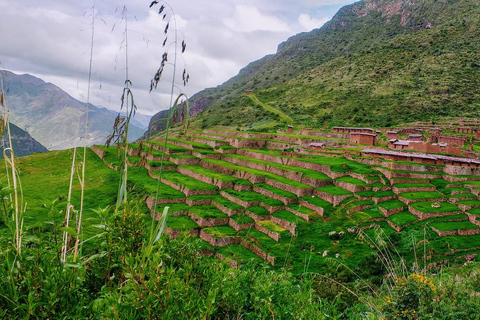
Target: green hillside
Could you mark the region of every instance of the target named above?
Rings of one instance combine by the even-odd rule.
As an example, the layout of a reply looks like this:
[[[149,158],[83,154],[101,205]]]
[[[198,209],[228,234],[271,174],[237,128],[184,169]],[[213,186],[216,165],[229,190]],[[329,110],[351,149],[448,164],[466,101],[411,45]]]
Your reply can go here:
[[[193,116],[208,109],[197,117],[196,126],[203,129],[229,123],[233,126],[255,130],[282,126],[286,122],[276,114],[257,107],[262,103],[273,106],[298,122],[318,126],[325,124],[346,125],[350,124],[388,126],[420,119],[434,120],[443,116],[459,116],[474,117],[479,115],[479,98],[477,90],[480,84],[477,75],[480,64],[480,41],[477,36],[477,30],[480,25],[480,4],[478,0],[438,1],[431,0],[413,1],[361,1],[343,8],[321,28],[294,36],[280,44],[276,54],[267,56],[246,66],[239,74],[218,87],[204,90],[192,97]],[[161,112],[152,119],[147,137],[162,128],[161,119],[165,117],[165,112]],[[244,90],[253,90],[261,103],[242,98]]]

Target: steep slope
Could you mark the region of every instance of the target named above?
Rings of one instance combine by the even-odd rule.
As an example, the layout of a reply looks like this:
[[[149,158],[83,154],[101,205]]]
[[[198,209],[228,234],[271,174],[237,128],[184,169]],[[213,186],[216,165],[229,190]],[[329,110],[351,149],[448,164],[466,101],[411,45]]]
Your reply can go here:
[[[33,138],[25,131],[21,129],[14,124],[10,123],[10,128],[12,140],[13,148],[16,157],[20,157],[29,155],[33,153],[41,153],[48,152],[47,148],[46,148]],[[4,144],[0,146],[0,158],[3,158],[3,146],[8,138],[5,132],[3,138]]]
[[[83,124],[85,120],[86,105],[70,96],[52,83],[47,83],[42,80],[30,75],[19,75],[6,71],[0,71],[4,83],[11,121],[27,131],[36,139],[50,150],[63,149],[83,145]],[[89,124],[87,137],[89,145],[103,143],[111,131],[116,115],[110,111],[90,104],[89,109]],[[143,130],[133,125],[130,127],[131,139],[136,139],[143,134]]]
[[[480,62],[480,42],[477,36],[477,29],[480,24],[480,1],[454,0],[445,1],[423,0],[364,0],[342,8],[333,18],[321,28],[294,36],[278,46],[277,54],[265,57],[248,65],[237,75],[220,86],[199,92],[192,99],[192,106],[196,111],[210,109],[209,113],[203,113],[197,120],[197,127],[204,128],[228,124],[254,130],[266,124],[271,129],[284,124],[274,114],[262,112],[254,103],[242,97],[244,89],[254,90],[260,101],[278,107],[297,122],[311,125],[334,124],[374,124],[383,126],[405,121],[449,115],[476,116],[480,111],[479,98],[475,89],[479,87],[480,82],[476,76]],[[150,130],[160,129],[154,120],[165,116],[156,114],[150,125]]]

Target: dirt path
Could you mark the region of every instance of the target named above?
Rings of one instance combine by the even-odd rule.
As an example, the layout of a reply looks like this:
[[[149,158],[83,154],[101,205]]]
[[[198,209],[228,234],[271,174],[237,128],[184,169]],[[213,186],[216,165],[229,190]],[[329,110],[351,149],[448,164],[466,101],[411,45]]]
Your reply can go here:
[[[287,123],[287,124],[291,124],[293,123],[293,119],[289,116],[283,112],[277,109],[262,102],[252,93],[253,94],[249,94],[246,96],[249,96],[251,100],[263,107],[266,110],[279,115],[281,119]]]

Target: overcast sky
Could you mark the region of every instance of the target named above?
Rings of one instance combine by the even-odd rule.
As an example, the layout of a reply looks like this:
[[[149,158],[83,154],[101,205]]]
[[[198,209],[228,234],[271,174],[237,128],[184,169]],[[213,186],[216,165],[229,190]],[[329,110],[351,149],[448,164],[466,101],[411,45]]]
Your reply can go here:
[[[0,68],[19,73],[29,73],[55,84],[77,99],[85,102],[87,98],[87,85],[92,33],[92,8],[95,8],[92,78],[90,103],[118,111],[125,76],[125,25],[127,21],[129,75],[139,112],[150,115],[168,107],[172,66],[167,64],[162,84],[154,92],[149,93],[150,80],[159,66],[162,57],[165,23],[157,13],[161,2],[149,10],[150,0],[100,0],[94,1],[82,0],[0,0]],[[237,74],[239,70],[250,62],[276,52],[277,45],[295,34],[320,27],[334,15],[341,6],[355,2],[351,0],[300,0],[296,1],[278,0],[178,0],[169,2],[175,11],[179,42],[185,39],[187,50],[176,62],[179,73],[178,83],[183,91],[190,96],[204,88],[217,86]],[[169,32],[167,44],[169,55],[169,62],[173,62],[173,45],[174,33]],[[181,74],[185,66],[190,75],[190,82],[184,89],[181,83]],[[122,19],[123,4],[127,5],[127,19]],[[170,21],[170,31],[175,26]],[[170,17],[171,11],[167,8],[166,12]]]

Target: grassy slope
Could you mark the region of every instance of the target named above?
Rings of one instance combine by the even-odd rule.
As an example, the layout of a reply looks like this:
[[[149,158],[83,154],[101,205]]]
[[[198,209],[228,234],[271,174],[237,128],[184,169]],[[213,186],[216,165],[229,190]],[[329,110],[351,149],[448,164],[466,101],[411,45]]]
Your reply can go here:
[[[73,149],[68,150],[56,151],[19,158],[17,160],[25,203],[27,203],[27,212],[25,216],[25,224],[26,228],[42,225],[49,219],[47,210],[42,205],[56,199],[61,198],[58,209],[65,210],[70,178],[70,171],[73,154]],[[88,219],[96,216],[91,210],[105,207],[115,202],[118,183],[118,177],[117,173],[105,166],[103,162],[88,148],[87,155],[85,185],[84,218]],[[79,210],[80,190],[78,180],[75,176],[72,198],[72,204]],[[1,176],[1,184],[6,185],[5,176]],[[93,232],[88,226],[86,231]],[[76,158],[78,164],[81,158]]]

